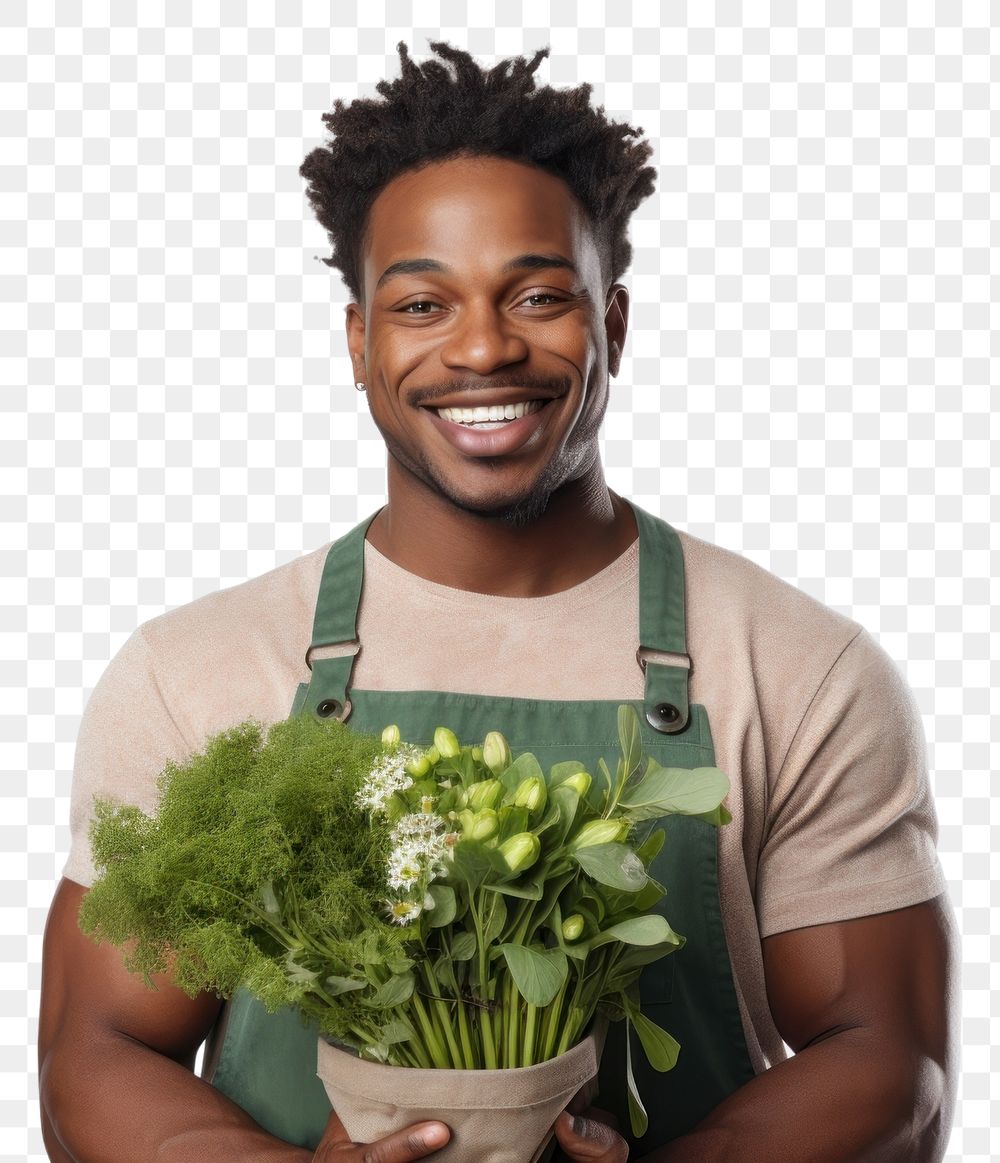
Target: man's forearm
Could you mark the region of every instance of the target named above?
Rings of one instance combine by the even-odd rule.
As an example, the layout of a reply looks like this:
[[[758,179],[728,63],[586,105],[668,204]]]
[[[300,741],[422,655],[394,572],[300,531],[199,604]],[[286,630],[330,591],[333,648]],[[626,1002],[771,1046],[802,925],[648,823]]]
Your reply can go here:
[[[60,1039],[47,1056],[39,1076],[46,1142],[51,1159],[72,1161],[156,1159],[168,1163],[258,1163],[296,1163],[313,1158],[312,1151],[287,1144],[263,1131],[241,1108],[183,1066],[128,1037],[104,1034],[90,1038]]]
[[[812,1044],[793,1057],[762,1073],[731,1094],[690,1133],[642,1157],[643,1163],[756,1163],[767,1159],[768,1163],[841,1163],[845,1160],[875,1163],[905,1160],[909,1163],[937,1163],[944,1157],[951,1118],[951,1093],[943,1071],[928,1058],[915,1074],[912,1060],[889,1050],[888,1041],[869,1028],[855,1028],[836,1033]],[[664,1101],[669,1101],[669,1074],[664,1076]]]

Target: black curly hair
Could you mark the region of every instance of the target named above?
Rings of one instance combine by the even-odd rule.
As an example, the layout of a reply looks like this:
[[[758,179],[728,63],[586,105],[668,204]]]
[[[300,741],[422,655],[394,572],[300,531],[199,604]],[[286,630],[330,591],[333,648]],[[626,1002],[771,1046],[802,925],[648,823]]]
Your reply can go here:
[[[650,143],[637,139],[643,130],[606,118],[603,105],[593,110],[589,102],[592,85],[586,82],[572,89],[536,88],[533,74],[550,48],[539,48],[529,62],[524,56],[503,60],[487,71],[480,67],[471,55],[442,41],[428,42],[434,53],[454,64],[454,76],[437,59],[414,64],[403,41],[398,42],[402,76],[393,82],[381,81],[375,87],[387,100],[359,98],[346,105],[338,98],[331,111],[321,115],[332,135],[328,144],[310,151],[300,168],[315,215],[328,234],[334,253],[321,261],[338,269],[354,301],[362,302],[361,253],[369,209],[379,192],[400,172],[434,161],[469,155],[496,155],[534,165],[563,179],[588,213],[600,256],[605,291],[628,268],[633,254],[627,235],[628,220],[640,201],[654,191],[655,169],[645,164],[653,152]]]

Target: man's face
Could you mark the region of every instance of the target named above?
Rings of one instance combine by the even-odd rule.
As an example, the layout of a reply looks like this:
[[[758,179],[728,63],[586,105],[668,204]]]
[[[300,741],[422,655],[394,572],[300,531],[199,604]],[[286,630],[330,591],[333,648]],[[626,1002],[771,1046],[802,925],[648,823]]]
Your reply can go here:
[[[552,491],[584,474],[599,456],[598,435],[608,400],[608,364],[616,372],[627,320],[627,291],[617,284],[604,294],[596,244],[582,209],[563,180],[529,165],[491,156],[447,160],[399,175],[379,194],[370,211],[362,269],[365,304],[348,306],[347,331],[356,378],[365,381],[372,416],[392,456],[406,472],[393,474],[395,482],[423,486],[463,510],[521,525],[543,513]],[[437,412],[442,407],[470,408],[518,404],[516,418],[492,429],[468,426]]]

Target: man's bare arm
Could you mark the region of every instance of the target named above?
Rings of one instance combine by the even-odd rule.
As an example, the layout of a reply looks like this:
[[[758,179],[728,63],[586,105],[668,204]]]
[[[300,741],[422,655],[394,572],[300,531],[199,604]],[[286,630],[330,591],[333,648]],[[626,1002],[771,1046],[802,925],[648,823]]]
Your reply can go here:
[[[120,952],[110,945],[98,946],[80,932],[76,916],[86,888],[64,879],[55,894],[45,932],[39,1038],[39,1074],[44,1142],[51,1158],[59,1163],[68,1161],[154,1159],[182,1163],[310,1160],[313,1152],[289,1145],[268,1134],[239,1107],[192,1072],[195,1053],[218,1015],[220,1002],[209,994],[193,1000],[162,979],[154,992],[124,969]]]
[[[731,1094],[689,1134],[644,1157],[647,1163],[678,1163],[682,1160],[785,1163],[841,1163],[845,1160],[938,1163],[944,1156],[953,1115],[958,1071],[958,940],[951,905],[944,894],[934,900],[878,915],[794,930],[763,939],[767,993],[777,1029],[796,1055],[761,1074]],[[670,1089],[668,1074],[664,1078],[665,1101]]]

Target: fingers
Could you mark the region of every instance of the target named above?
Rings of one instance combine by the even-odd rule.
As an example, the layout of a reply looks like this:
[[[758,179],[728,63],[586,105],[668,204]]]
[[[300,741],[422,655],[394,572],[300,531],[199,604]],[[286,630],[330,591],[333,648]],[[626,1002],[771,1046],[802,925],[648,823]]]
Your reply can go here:
[[[409,1163],[431,1155],[445,1145],[450,1138],[450,1131],[446,1124],[435,1122],[418,1123],[369,1144],[361,1144],[352,1142],[336,1112],[331,1112],[321,1141],[314,1155],[315,1163]]]
[[[598,1119],[572,1115],[564,1111],[554,1124],[555,1134],[564,1153],[576,1163],[624,1163],[628,1159],[629,1149],[627,1144],[610,1125]]]
[[[413,1160],[422,1159],[432,1154],[445,1145],[450,1138],[450,1130],[445,1124],[434,1122],[418,1123],[368,1145],[363,1156],[364,1163],[409,1163]]]

